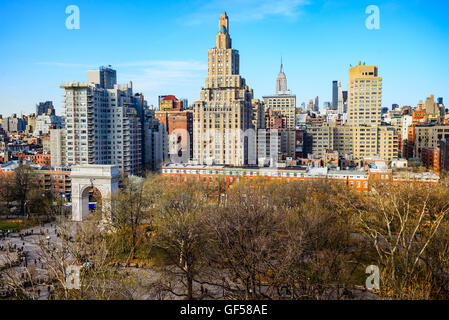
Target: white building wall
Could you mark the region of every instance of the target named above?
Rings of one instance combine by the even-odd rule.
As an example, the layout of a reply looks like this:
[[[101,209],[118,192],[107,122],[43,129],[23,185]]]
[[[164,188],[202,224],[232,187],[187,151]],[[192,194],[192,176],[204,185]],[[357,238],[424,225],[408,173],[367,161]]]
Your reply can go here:
[[[63,86],[65,90],[65,110],[67,135],[65,157],[66,165],[95,164],[116,165],[126,173],[139,174],[142,168],[141,125],[135,109],[131,84],[123,85],[114,85],[114,89],[104,89],[93,83],[86,85],[75,84]]]

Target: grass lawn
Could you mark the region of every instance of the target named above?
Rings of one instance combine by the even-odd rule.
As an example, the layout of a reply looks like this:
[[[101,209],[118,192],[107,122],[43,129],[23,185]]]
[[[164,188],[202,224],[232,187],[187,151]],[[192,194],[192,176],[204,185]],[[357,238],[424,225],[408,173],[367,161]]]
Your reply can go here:
[[[39,222],[33,219],[25,220],[27,219],[0,219],[0,230],[4,230],[5,231],[9,230],[14,231],[20,231],[24,229],[30,228],[34,226],[39,224]]]

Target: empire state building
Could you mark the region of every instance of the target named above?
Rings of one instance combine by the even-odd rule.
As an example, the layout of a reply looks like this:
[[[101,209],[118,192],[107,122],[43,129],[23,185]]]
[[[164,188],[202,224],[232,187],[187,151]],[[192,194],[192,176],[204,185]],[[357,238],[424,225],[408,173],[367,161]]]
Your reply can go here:
[[[208,51],[208,75],[205,80],[205,86],[200,93],[200,100],[194,102],[193,159],[202,164],[221,164],[235,166],[241,166],[248,163],[248,157],[252,155],[255,138],[246,131],[252,128],[252,110],[251,101],[253,97],[253,90],[246,85],[245,80],[239,74],[239,51],[232,48],[232,42],[229,32],[229,21],[226,13],[221,13],[219,20],[219,26],[216,38],[216,47]]]
[[[284,70],[282,60],[281,61],[280,71],[276,79],[276,94],[271,96],[264,96],[263,99],[265,103],[267,109],[280,112],[284,116],[285,116],[287,121],[286,126],[287,129],[295,129],[296,109],[296,95],[292,95],[290,90],[287,87],[287,79]],[[294,149],[292,146],[292,150]]]

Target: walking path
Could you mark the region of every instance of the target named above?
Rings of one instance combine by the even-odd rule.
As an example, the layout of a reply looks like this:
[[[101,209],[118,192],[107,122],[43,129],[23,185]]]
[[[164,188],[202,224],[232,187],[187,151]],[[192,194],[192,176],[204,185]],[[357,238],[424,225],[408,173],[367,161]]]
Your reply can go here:
[[[26,267],[34,266],[37,273],[40,274],[45,275],[45,267],[39,257],[39,241],[45,240],[55,243],[59,243],[58,231],[55,223],[47,223],[40,226],[36,226],[19,232],[12,232],[0,233],[0,270],[6,267],[7,261],[16,260],[18,265],[14,267],[18,274],[26,275],[25,270]],[[36,288],[40,299],[48,299],[48,290],[43,288]],[[0,296],[9,290],[7,288],[0,288]],[[0,277],[4,276],[0,271]],[[9,251],[9,259],[7,257]]]

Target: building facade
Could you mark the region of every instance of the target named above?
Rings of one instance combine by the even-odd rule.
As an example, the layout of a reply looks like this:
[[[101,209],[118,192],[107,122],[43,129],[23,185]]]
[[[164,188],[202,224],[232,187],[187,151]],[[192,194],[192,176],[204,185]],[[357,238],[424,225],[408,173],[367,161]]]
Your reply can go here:
[[[68,166],[82,164],[111,164],[118,165],[123,172],[133,174],[140,174],[142,169],[142,123],[138,115],[144,107],[139,96],[133,96],[132,83],[120,86],[115,83],[115,73],[107,68],[101,68],[100,70],[88,72],[88,84],[73,83],[60,85],[64,90],[66,129],[64,162]]]
[[[425,167],[434,171],[439,172],[440,170],[440,149],[438,148],[424,147],[421,151],[420,159],[422,163]]]
[[[271,96],[264,96],[263,99],[265,103],[267,109],[280,112],[286,119],[286,129],[293,129],[297,126],[295,125],[296,115],[296,95],[292,95],[290,91],[287,87],[287,79],[283,69],[283,65],[281,61],[280,72],[276,79],[276,94]]]
[[[182,111],[163,109],[166,111],[155,111],[155,116],[163,126],[168,138],[168,156],[171,158],[178,158],[178,162],[186,162],[193,158],[193,112],[190,110],[182,110]]]
[[[256,139],[252,121],[253,117],[252,105],[253,91],[246,84],[245,80],[239,73],[239,51],[232,48],[232,43],[229,31],[229,21],[226,13],[221,13],[219,20],[219,29],[216,39],[216,47],[208,51],[208,75],[205,81],[205,86],[200,93],[200,100],[193,103],[193,159],[199,163],[236,165],[237,166],[256,162],[255,156],[256,152],[255,145]]]
[[[414,157],[421,158],[421,155],[423,148],[438,148],[441,141],[446,141],[449,137],[449,125],[434,125],[431,124],[427,125],[417,125],[413,127],[414,137]]]
[[[382,78],[378,76],[378,66],[369,66],[363,65],[359,62],[358,66],[350,67],[349,72],[348,95],[348,117],[347,121],[349,125],[357,126],[360,125],[376,125],[380,124],[380,113],[382,105]]]
[[[449,171],[449,139],[448,139],[444,141],[440,141],[440,147],[439,145],[440,155],[440,170]]]
[[[55,110],[52,101],[47,101],[45,102],[40,102],[40,103],[36,105],[36,116],[45,115],[55,115]]]
[[[404,184],[402,183],[431,184],[438,184],[440,179],[437,174],[430,172],[421,173],[405,172],[395,172],[391,169],[370,169],[365,171],[355,170],[330,170],[327,168],[309,168],[301,167],[279,168],[235,168],[220,166],[195,166],[175,164],[170,164],[162,168],[162,174],[166,177],[168,182],[175,184],[184,183],[190,181],[201,181],[207,185],[215,183],[219,181],[227,186],[242,181],[246,181],[256,183],[258,179],[277,180],[288,182],[295,181],[313,181],[326,180],[343,187],[359,191],[370,191],[372,186],[373,182],[379,183]]]
[[[36,117],[35,122],[33,134],[33,136],[38,137],[42,135],[47,134],[50,132],[50,128],[53,127],[62,127],[63,125],[63,118],[59,116],[53,115],[44,114]]]
[[[63,128],[58,128],[54,129],[50,129],[50,148],[51,160],[50,164],[52,168],[60,167],[66,164],[65,158],[66,152],[65,154],[66,140],[65,142],[66,134],[66,130]]]

